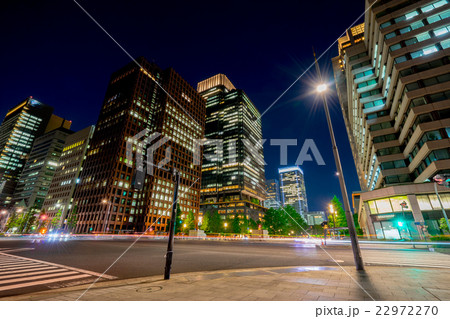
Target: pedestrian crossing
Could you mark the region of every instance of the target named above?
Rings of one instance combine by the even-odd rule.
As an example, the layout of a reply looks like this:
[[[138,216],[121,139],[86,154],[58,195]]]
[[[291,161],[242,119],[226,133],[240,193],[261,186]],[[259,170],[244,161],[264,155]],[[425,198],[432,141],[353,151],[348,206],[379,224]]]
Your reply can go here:
[[[373,265],[390,265],[410,267],[450,268],[450,255],[436,252],[432,252],[425,250],[407,250],[403,251],[395,250],[370,250],[362,249],[362,256],[365,263]]]
[[[44,285],[52,285],[58,283],[65,283],[83,280],[83,281],[91,279],[96,280],[102,274],[86,270],[67,266],[34,259],[13,255],[6,253],[9,250],[0,249],[0,295],[11,291],[15,291],[22,288],[36,287]],[[115,279],[116,277],[108,275],[103,275],[101,279]]]

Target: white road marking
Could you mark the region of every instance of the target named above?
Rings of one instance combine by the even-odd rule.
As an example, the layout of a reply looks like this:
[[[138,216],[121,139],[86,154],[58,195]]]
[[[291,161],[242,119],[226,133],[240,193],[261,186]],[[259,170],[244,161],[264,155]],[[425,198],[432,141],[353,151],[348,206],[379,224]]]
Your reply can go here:
[[[21,270],[11,271],[6,272],[9,274],[19,273],[30,272],[43,270],[50,269],[54,269],[58,267],[47,266],[43,266],[45,267],[33,268],[31,269],[29,268]],[[1,272],[0,274],[1,276]]]
[[[38,271],[32,272],[27,272],[12,274],[4,276],[0,276],[0,280],[5,279],[18,277],[31,276],[49,273],[60,273],[62,274],[67,271],[63,269],[57,269],[53,270]]]
[[[34,276],[23,278],[18,278],[3,280],[0,281],[0,285],[3,284],[13,283],[18,282],[29,281],[38,279],[42,279],[54,277],[59,277],[60,280],[64,278],[63,276],[61,279],[61,276],[70,275],[74,275],[78,273],[74,271],[66,271],[62,273],[50,274],[42,275],[38,276]]]
[[[72,280],[89,277],[89,275],[83,274],[80,275],[70,276],[69,277],[57,278],[39,281],[34,282],[30,282],[19,284],[0,287],[0,291],[3,291],[28,287],[39,285],[43,285],[56,282],[71,280]]]
[[[37,262],[41,264],[47,264],[47,265],[59,267],[74,271],[76,271],[98,277],[102,276],[102,278],[110,279],[116,279],[117,277],[109,275],[104,274],[103,276],[99,273],[78,268],[63,265],[49,262],[45,261],[28,258],[19,256],[13,256],[13,257],[28,261]],[[3,253],[4,252],[0,252],[0,255],[11,256]]]
[[[25,266],[17,267],[13,267],[0,269],[0,273],[1,272],[12,270],[16,270],[20,269],[31,268],[42,267],[42,265],[40,265],[36,264],[36,265]]]

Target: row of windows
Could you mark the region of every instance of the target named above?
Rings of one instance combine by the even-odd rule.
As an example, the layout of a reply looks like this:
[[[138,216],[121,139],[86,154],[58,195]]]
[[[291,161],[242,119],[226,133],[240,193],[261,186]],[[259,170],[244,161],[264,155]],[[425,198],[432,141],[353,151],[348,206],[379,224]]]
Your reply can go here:
[[[411,53],[408,53],[402,56],[400,56],[394,59],[395,64],[418,58],[450,47],[450,39],[448,39],[434,45],[431,45]]]
[[[418,73],[428,70],[440,67],[449,63],[449,56],[421,64],[410,67],[399,72],[401,78],[402,77],[407,76]]]
[[[437,76],[425,79],[410,83],[405,86],[405,92],[407,92],[415,90],[422,88],[431,86],[450,81],[450,73],[446,73],[448,74],[444,74]]]
[[[450,29],[449,26],[444,26],[446,27],[441,27],[434,30],[421,33],[414,37],[401,41],[400,42],[390,46],[388,51],[392,52],[411,45],[422,42],[431,38],[434,36],[440,36],[445,34],[449,32]]]
[[[420,14],[421,13],[430,11],[434,9],[442,6],[448,3],[449,0],[440,0],[432,4],[424,6],[416,10],[409,12],[394,19],[392,19],[380,25],[380,30],[394,24],[398,23],[402,21],[408,20]],[[409,0],[398,5],[387,9],[381,12],[376,15],[377,18],[384,16],[390,13],[410,5],[421,0]]]

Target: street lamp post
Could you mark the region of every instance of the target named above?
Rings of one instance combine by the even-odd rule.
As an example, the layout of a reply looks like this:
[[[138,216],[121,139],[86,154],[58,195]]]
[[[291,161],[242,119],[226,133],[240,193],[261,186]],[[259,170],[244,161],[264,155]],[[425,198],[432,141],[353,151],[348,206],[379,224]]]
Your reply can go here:
[[[106,213],[103,227],[103,233],[105,233],[105,229],[107,231],[109,231],[109,218],[111,206],[111,202],[105,199],[101,202],[104,204],[108,204],[107,209],[107,215]],[[108,228],[107,226],[108,223]]]
[[[342,168],[338,150],[336,143],[333,129],[328,106],[325,93],[327,89],[327,85],[323,83],[318,62],[314,53],[316,69],[319,79],[321,83],[317,88],[317,92],[322,95],[324,107],[328,125],[331,141],[332,143],[333,153],[337,170],[340,184],[341,191],[344,203],[345,213],[352,247],[356,269],[359,270],[364,270],[364,266],[358,241],[356,237],[356,231],[348,197]]]
[[[170,221],[169,232],[168,245],[166,255],[166,262],[165,267],[164,280],[170,279],[171,268],[172,262],[173,252],[174,238],[175,224],[177,216],[177,211],[178,191],[180,180],[180,175],[178,171],[174,169],[173,173],[174,185],[174,194],[172,208],[172,212]]]

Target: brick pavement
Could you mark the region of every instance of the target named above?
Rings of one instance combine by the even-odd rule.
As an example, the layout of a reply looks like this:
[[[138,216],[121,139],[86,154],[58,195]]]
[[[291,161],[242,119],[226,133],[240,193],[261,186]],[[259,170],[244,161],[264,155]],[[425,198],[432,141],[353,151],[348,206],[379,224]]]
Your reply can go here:
[[[432,301],[450,300],[450,289],[447,284],[450,277],[450,269],[374,266],[366,267],[365,273],[358,273],[353,267],[347,266],[343,267],[354,279],[350,278],[342,269],[337,267],[283,267],[177,274],[172,275],[169,281],[162,280],[162,276],[156,276],[141,278],[103,282],[99,282],[88,291],[80,300],[194,300],[204,301],[213,300],[244,300],[248,301],[293,300],[315,300],[319,301],[332,300],[343,300],[347,301],[362,300],[396,300]],[[26,295],[22,295],[4,298],[0,300],[76,300],[90,285],[84,285],[74,287],[57,289]]]

